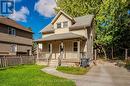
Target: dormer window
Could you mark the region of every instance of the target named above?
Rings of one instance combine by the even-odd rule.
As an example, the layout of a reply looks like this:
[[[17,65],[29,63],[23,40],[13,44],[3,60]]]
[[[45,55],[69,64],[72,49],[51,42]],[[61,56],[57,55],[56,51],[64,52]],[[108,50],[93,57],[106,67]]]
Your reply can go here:
[[[61,28],[61,23],[57,23],[57,28]]]
[[[64,21],[66,22],[63,22],[63,28],[69,27],[68,26],[68,21]]]

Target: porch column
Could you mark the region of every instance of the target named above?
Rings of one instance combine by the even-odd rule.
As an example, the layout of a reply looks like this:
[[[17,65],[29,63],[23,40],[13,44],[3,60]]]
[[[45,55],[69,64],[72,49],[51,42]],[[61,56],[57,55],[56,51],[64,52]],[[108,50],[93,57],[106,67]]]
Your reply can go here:
[[[52,53],[52,43],[50,43],[50,53]]]
[[[78,56],[80,60],[80,41],[78,41]]]

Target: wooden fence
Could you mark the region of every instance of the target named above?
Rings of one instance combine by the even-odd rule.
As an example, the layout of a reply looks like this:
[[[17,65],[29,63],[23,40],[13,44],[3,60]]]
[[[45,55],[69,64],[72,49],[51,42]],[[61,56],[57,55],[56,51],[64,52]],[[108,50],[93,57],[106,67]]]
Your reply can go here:
[[[0,68],[11,66],[13,66],[25,64],[35,64],[35,57],[33,56],[2,56],[4,57],[0,57]]]

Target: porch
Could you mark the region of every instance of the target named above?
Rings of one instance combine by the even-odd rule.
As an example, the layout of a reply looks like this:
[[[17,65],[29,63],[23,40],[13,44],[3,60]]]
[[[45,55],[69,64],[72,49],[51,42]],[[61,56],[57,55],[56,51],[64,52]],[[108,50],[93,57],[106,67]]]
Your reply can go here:
[[[53,65],[53,66],[58,66],[59,65],[60,66],[60,65],[76,65],[76,66],[79,66],[80,63],[80,60],[83,57],[83,53],[85,53],[84,55],[86,54],[86,49],[88,49],[86,48],[86,41],[88,41],[84,38],[83,37],[78,35],[79,37],[74,37],[77,36],[77,35],[73,34],[73,35],[75,35],[75,36],[73,36],[73,38],[69,38],[69,37],[72,37],[72,33],[71,36],[68,36],[68,34],[66,34],[68,37],[65,39],[66,36],[64,36],[63,35],[62,36],[61,35],[57,37],[60,37],[60,39],[55,39],[55,40],[52,40],[52,38],[54,39],[56,37],[56,35],[54,36],[52,38],[50,37],[48,38],[48,40],[47,39],[44,41],[44,40],[40,40],[40,41],[38,41],[38,47],[37,47],[37,62],[38,62],[38,64],[50,65],[49,66],[52,66]],[[64,37],[63,39],[62,37]],[[51,40],[49,40],[51,38]],[[59,34],[58,35],[59,35]],[[70,35],[70,34],[69,34]]]

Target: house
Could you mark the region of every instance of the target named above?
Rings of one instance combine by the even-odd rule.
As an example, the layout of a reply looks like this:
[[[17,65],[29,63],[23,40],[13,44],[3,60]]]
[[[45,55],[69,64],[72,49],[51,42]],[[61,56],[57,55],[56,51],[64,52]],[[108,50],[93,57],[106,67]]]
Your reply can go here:
[[[32,47],[32,33],[33,35],[32,31],[24,27],[17,23],[13,20],[3,16],[0,16],[0,55],[31,55]]]
[[[93,27],[93,20],[94,16],[93,15],[89,15],[77,17],[74,18],[65,13],[66,12],[60,11],[54,18],[51,22],[50,24],[49,24],[39,32],[43,33],[42,34],[42,38],[34,41],[38,43],[38,45],[37,60],[39,64],[44,64],[43,61],[45,61],[49,62],[45,64],[52,65],[56,65],[54,66],[61,65],[79,65],[81,58],[88,58],[91,60],[93,57],[93,36],[94,32]]]

